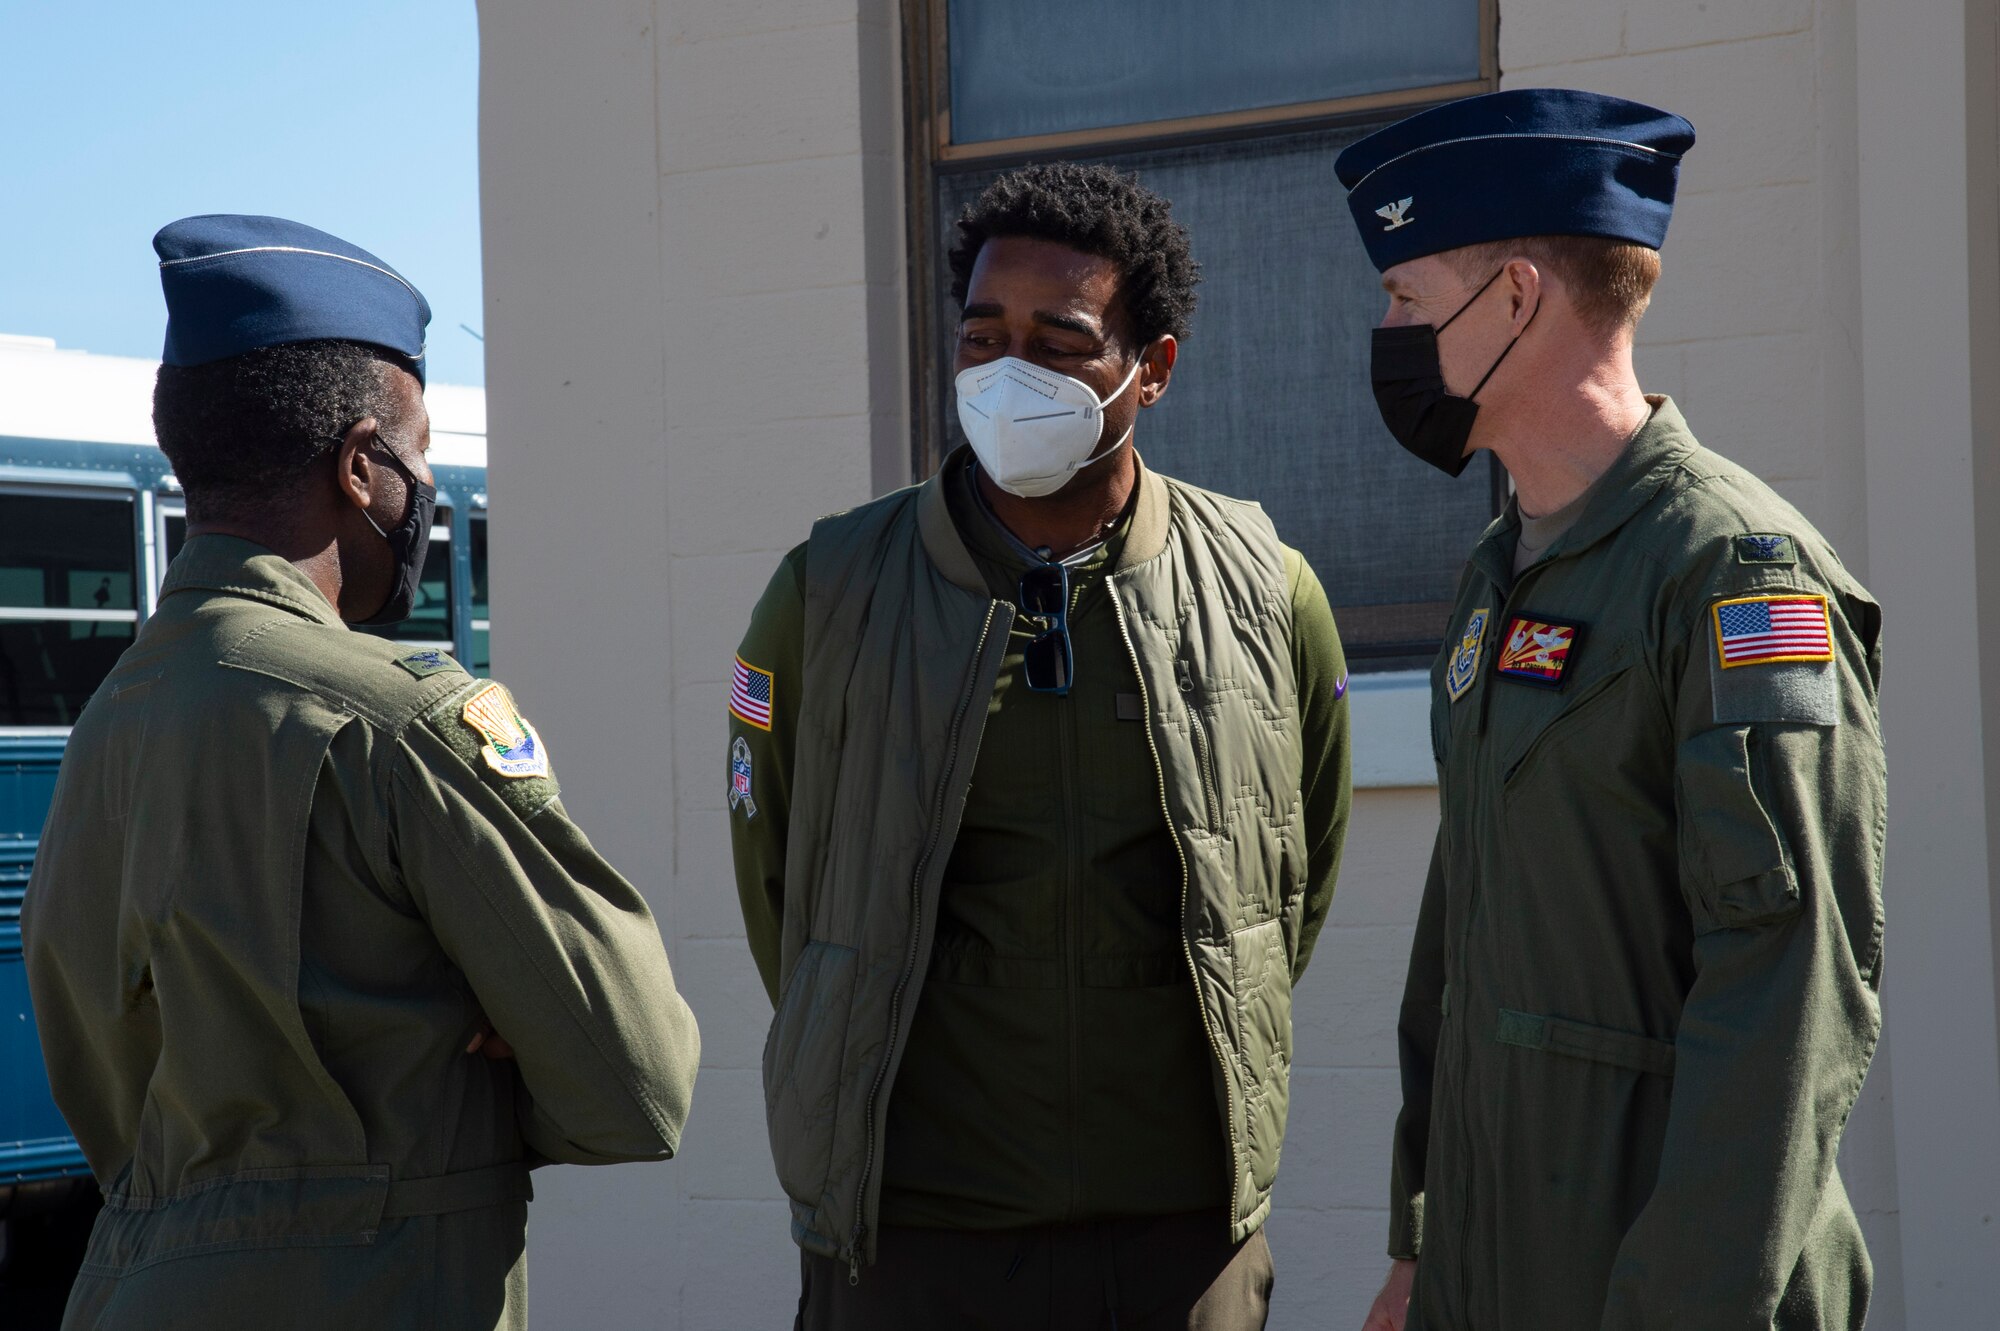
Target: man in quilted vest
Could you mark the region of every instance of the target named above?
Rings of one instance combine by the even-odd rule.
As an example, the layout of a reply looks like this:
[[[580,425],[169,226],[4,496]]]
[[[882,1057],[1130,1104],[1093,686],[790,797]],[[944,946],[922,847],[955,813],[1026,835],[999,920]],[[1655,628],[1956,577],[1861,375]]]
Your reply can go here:
[[[1345,661],[1321,584],[1257,508],[1152,473],[1137,454],[1136,422],[1167,390],[1194,306],[1195,263],[1165,200],[1107,168],[1030,167],[999,179],[963,214],[955,251],[957,409],[968,439],[926,483],[821,521],[775,572],[733,665],[728,794],[738,888],[755,961],[777,1009],[764,1062],[772,1153],[802,1251],[801,1327],[855,1327],[1261,1327],[1274,1275],[1262,1233],[1286,1118],[1291,986],[1304,969],[1332,897],[1349,804]]]

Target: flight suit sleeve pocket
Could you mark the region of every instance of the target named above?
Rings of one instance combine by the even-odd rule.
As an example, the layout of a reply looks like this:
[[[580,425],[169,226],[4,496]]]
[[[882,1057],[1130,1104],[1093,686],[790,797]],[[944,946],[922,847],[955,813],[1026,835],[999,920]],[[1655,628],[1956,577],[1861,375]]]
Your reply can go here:
[[[1682,886],[1697,933],[1764,923],[1796,913],[1800,905],[1798,886],[1781,836],[1758,789],[1758,735],[1748,726],[1708,729],[1682,742],[1677,753],[1676,784]]]

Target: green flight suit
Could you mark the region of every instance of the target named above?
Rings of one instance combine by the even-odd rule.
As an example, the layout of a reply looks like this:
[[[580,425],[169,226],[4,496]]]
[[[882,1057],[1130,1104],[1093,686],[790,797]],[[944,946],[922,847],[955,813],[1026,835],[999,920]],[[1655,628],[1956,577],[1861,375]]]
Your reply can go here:
[[[448,657],[349,631],[311,581],[283,558],[235,537],[196,536],[172,564],[160,605],[82,715],[72,735],[22,914],[29,976],[52,1089],[107,1196],[65,1319],[66,1328],[484,1328],[525,1326],[527,1167],[550,1161],[587,1164],[668,1158],[676,1149],[698,1060],[698,1037],[644,900],[593,848],[563,810],[542,743],[499,685],[471,678]],[[484,1016],[515,1048],[512,1062],[464,1052]]]
[[[1443,815],[1422,904],[1400,1024],[1404,1103],[1395,1134],[1391,1255],[1419,1258],[1410,1331],[1860,1327],[1870,1286],[1869,1260],[1835,1165],[1837,1145],[1879,1035],[1885,773],[1877,712],[1880,611],[1810,524],[1750,474],[1698,446],[1672,403],[1662,397],[1573,526],[1517,578],[1511,570],[1520,517],[1511,506],[1471,555],[1434,674],[1432,722]]]

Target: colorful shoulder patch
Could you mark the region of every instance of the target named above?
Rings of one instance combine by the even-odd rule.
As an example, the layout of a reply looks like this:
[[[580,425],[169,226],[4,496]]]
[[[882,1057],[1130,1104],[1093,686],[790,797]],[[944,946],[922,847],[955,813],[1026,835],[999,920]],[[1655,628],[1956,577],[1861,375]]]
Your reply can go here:
[[[740,734],[733,739],[730,751],[730,783],[728,799],[731,812],[741,810],[746,820],[755,818],[757,809],[752,793],[752,757],[748,741]]]
[[[506,688],[498,683],[489,683],[473,693],[463,706],[462,721],[483,741],[479,751],[487,765],[500,776],[512,779],[545,778],[550,775],[550,764],[546,748],[533,728],[520,714]]]
[[[1496,672],[1509,679],[1550,688],[1561,688],[1568,670],[1576,659],[1584,626],[1578,623],[1555,620],[1540,616],[1520,615],[1510,619],[1496,662]]]
[[[463,671],[462,667],[446,652],[436,649],[425,649],[408,654],[398,659],[397,664],[418,678],[423,678],[449,671]]]
[[[749,664],[739,656],[735,661],[729,709],[731,715],[749,725],[765,731],[771,731],[775,688],[773,673]]]
[[[1779,593],[1740,597],[1717,602],[1711,609],[1719,666],[1724,669],[1770,663],[1832,660],[1833,656],[1828,605],[1825,596],[1797,593]]]
[[[1742,534],[1734,538],[1733,545],[1736,561],[1743,564],[1774,565],[1788,566],[1796,564],[1797,558],[1794,542],[1789,535],[1770,533]]]
[[[1452,702],[1458,701],[1470,687],[1477,674],[1483,637],[1490,618],[1490,608],[1477,608],[1468,618],[1464,632],[1448,666],[1445,679],[1448,696]]]

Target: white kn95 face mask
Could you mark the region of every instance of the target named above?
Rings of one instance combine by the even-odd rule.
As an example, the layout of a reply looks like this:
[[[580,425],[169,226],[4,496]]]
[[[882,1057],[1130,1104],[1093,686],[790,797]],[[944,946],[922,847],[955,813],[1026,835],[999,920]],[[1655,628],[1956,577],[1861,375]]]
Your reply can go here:
[[[964,370],[955,379],[959,419],[981,468],[1002,489],[1021,498],[1043,497],[1061,489],[1080,469],[1101,458],[1092,456],[1102,435],[1104,408],[1124,394],[1136,377],[1144,359],[1137,361],[1121,386],[1102,401],[1086,383],[1010,356]],[[1112,456],[1131,437],[1130,431],[1100,457]]]

